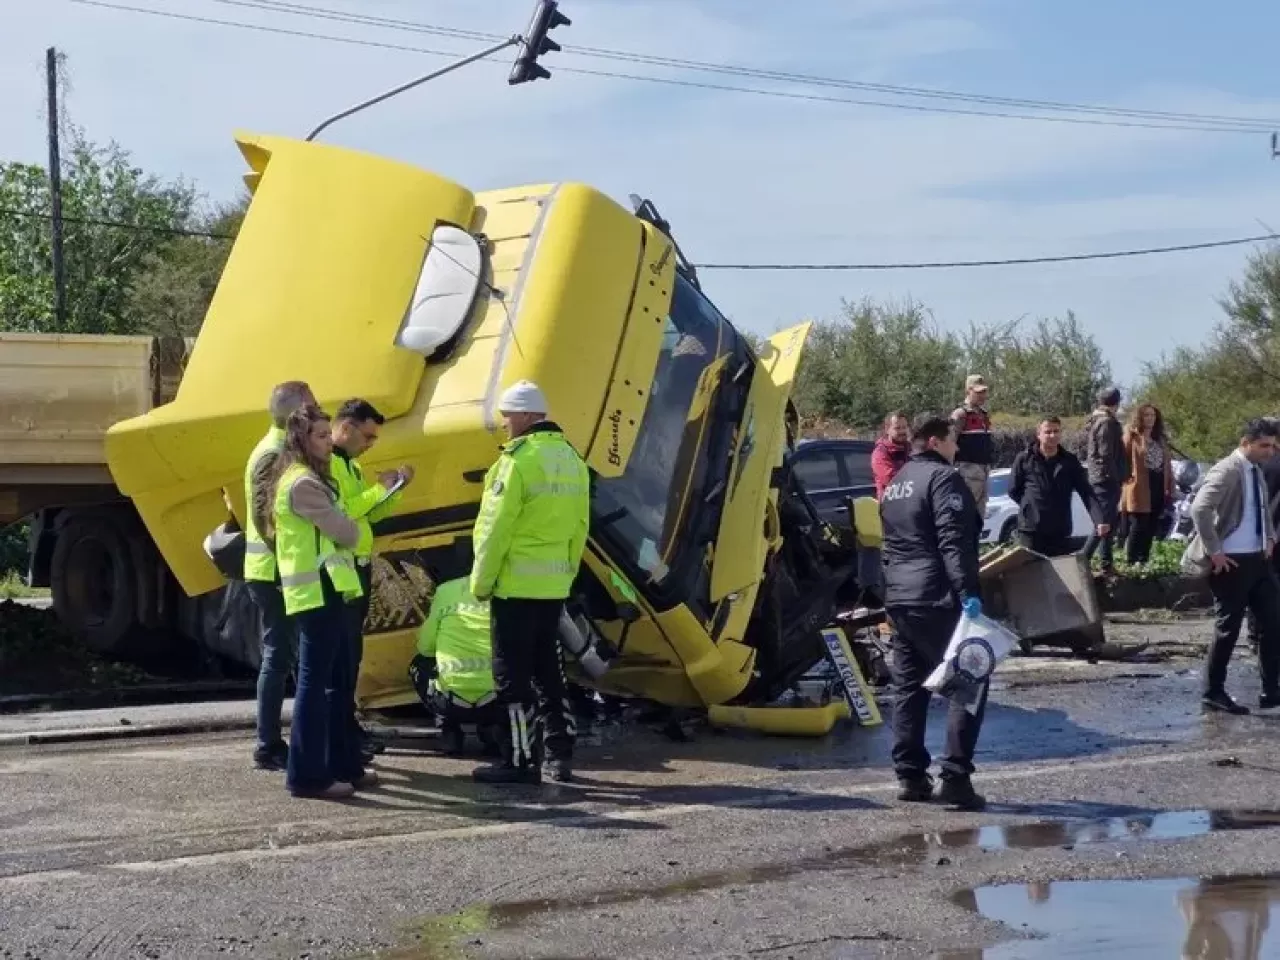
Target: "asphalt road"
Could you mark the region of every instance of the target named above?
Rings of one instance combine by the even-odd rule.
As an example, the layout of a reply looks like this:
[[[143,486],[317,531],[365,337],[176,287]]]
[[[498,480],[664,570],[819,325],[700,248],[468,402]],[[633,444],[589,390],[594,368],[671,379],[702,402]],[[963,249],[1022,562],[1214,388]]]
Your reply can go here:
[[[1144,664],[1012,661],[994,695],[979,753],[979,782],[992,801],[991,810],[971,815],[895,803],[884,729],[844,728],[819,743],[700,732],[691,743],[675,743],[637,726],[607,729],[581,750],[580,783],[539,788],[478,788],[469,779],[472,762],[438,757],[428,748],[390,750],[378,763],[384,786],[346,805],[290,799],[279,776],[249,769],[250,742],[242,732],[91,745],[0,748],[0,958],[743,958],[951,957],[951,959],[1061,957],[1062,936],[1098,936],[1106,916],[1121,932],[1148,927],[1181,942],[1184,919],[1240,910],[1232,887],[1207,892],[1191,877],[1280,872],[1280,717],[1201,717],[1194,664],[1186,655],[1207,635],[1207,623],[1125,628],[1159,641],[1172,660]],[[1250,703],[1258,694],[1252,662],[1242,656],[1234,683],[1237,694]],[[1254,884],[1252,921],[1268,916],[1267,884]],[[1179,956],[1087,947],[1076,955]]]

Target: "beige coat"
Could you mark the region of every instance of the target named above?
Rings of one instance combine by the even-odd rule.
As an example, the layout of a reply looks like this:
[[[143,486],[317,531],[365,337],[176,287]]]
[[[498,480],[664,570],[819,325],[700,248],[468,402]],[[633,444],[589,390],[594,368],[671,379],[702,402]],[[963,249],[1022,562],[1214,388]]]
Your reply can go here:
[[[1240,525],[1243,516],[1245,465],[1246,461],[1243,454],[1237,450],[1214,465],[1209,471],[1193,502],[1191,514],[1195,532],[1183,554],[1182,567],[1185,573],[1198,576],[1207,576],[1211,570],[1210,557],[1222,551],[1223,540]],[[1269,542],[1274,543],[1276,534],[1271,513],[1263,499],[1264,532]],[[1262,494],[1266,497],[1265,481],[1262,486]]]

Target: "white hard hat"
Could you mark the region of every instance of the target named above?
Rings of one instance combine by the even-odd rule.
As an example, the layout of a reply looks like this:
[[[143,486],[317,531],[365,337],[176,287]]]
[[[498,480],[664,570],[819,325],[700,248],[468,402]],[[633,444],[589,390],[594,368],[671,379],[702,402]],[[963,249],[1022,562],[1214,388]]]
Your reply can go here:
[[[534,382],[524,380],[516,383],[507,389],[500,398],[498,406],[499,413],[536,413],[545,414],[549,411],[546,399],[540,388]]]

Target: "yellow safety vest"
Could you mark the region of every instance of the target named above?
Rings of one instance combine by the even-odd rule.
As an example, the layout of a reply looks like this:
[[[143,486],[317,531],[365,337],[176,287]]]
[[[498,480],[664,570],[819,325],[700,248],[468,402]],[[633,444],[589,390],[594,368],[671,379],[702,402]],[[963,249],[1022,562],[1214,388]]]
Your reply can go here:
[[[348,601],[359,598],[363,594],[352,551],[339,547],[321,533],[313,523],[294,513],[290,505],[290,491],[294,483],[311,472],[304,465],[294,464],[284,472],[277,488],[274,507],[276,529],[275,552],[286,614],[293,615],[324,606],[321,570],[327,572],[334,588]]]
[[[254,582],[272,582],[276,579],[277,569],[275,555],[270,545],[266,543],[256,527],[253,516],[253,502],[252,475],[262,457],[270,453],[278,454],[284,449],[285,431],[273,425],[265,436],[257,444],[248,458],[243,477],[245,497],[245,521],[243,525],[245,540],[244,580]]]
[[[489,604],[475,599],[469,591],[468,578],[464,577],[442,583],[436,588],[427,619],[418,633],[417,650],[424,656],[435,658],[437,663],[437,688],[445,694],[453,694],[474,707],[493,699],[494,688]]]

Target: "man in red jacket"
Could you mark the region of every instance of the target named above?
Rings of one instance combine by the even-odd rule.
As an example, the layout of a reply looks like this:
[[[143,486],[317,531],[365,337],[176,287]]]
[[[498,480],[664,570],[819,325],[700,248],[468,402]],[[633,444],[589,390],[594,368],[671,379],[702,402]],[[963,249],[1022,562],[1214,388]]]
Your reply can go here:
[[[907,416],[901,411],[895,411],[886,417],[884,423],[884,432],[876,443],[872,454],[871,463],[876,489],[876,500],[881,499],[885,489],[906,462],[911,453],[910,438],[910,426]]]

